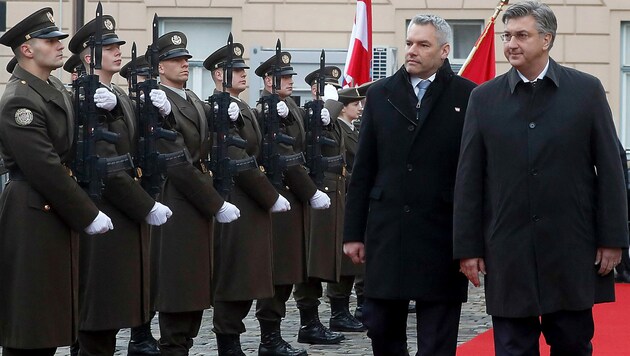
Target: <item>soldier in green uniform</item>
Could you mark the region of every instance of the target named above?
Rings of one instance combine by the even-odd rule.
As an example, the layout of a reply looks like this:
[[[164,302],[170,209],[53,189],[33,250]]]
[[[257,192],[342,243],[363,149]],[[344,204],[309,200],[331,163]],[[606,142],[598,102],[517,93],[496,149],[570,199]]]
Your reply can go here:
[[[349,299],[355,279],[355,276],[362,275],[364,271],[363,265],[353,264],[349,257],[344,254],[341,258],[341,275],[339,283],[328,283],[326,292],[331,304],[331,313],[330,326],[332,330],[343,331],[365,331],[366,327],[349,312]],[[334,113],[337,118],[335,121],[341,133],[347,169],[348,173],[345,180],[346,188],[350,178],[358,141],[358,131],[352,123],[352,122],[360,117],[362,109],[361,101],[366,97],[359,95],[358,88],[346,88],[338,91],[338,101],[341,105],[340,111]]]
[[[324,210],[310,210],[310,236],[307,247],[308,273],[308,280],[304,283],[296,285],[294,295],[302,320],[301,325],[312,325],[313,315],[318,315],[319,298],[322,297],[322,281],[335,283],[339,281],[342,270],[342,234],[345,194],[345,167],[341,166],[330,169],[324,173],[324,180],[319,188],[327,194],[331,200],[331,208]],[[343,155],[345,150],[342,132],[337,120],[331,121],[327,108],[322,110],[323,127],[322,134],[335,142],[336,146],[322,145],[321,150],[323,157],[329,157]],[[347,318],[340,300],[331,300],[331,310],[334,317],[331,327],[339,331],[365,331],[364,326],[352,317]],[[301,328],[299,338],[301,342],[320,344],[331,344],[338,343],[345,338],[339,333],[334,333],[324,327],[320,327],[307,332],[308,328]],[[337,66],[326,66],[324,70],[326,85],[325,91],[336,91],[341,71]],[[313,100],[317,100],[317,69],[306,76],[305,81],[312,88]]]
[[[71,74],[71,83],[78,78],[80,74],[85,73],[85,67],[79,55],[74,54],[64,63],[63,68],[67,73]]]
[[[62,66],[64,45],[59,40],[68,37],[55,25],[52,9],[42,8],[18,23],[0,37],[0,43],[11,48],[18,62],[0,100],[0,153],[9,172],[10,180],[0,196],[0,329],[0,341],[4,356],[25,355],[54,355],[57,347],[71,344],[77,337],[79,231],[94,234],[104,233],[113,228],[111,219],[96,206],[72,177],[68,167],[73,157],[74,131],[73,110],[70,95],[58,79],[50,75],[51,71]],[[95,238],[85,236],[83,243]]]
[[[257,300],[256,315],[261,327],[261,343],[259,349],[259,355],[306,355],[306,351],[294,348],[281,338],[280,329],[281,319],[286,315],[286,303],[289,298],[294,284],[303,283],[306,279],[306,246],[308,230],[308,204],[317,209],[324,209],[330,207],[330,198],[317,188],[302,165],[290,167],[284,174],[284,184],[275,188],[291,203],[291,210],[285,213],[272,215],[273,248],[273,271],[274,297]],[[279,73],[281,77],[280,87],[277,91],[280,101],[277,106],[281,132],[295,139],[294,145],[282,145],[282,154],[291,154],[303,152],[305,143],[305,133],[302,112],[295,102],[290,98],[293,88],[292,76],[296,74],[290,64],[290,54],[282,51]],[[272,73],[276,58],[275,54],[256,69],[255,73],[264,79],[263,96],[271,95],[273,80]],[[257,108],[259,120],[263,117],[262,107],[258,104]],[[260,121],[263,127],[264,122]]]
[[[111,217],[117,229],[98,239],[86,239],[80,244],[79,299],[80,312],[79,327],[79,346],[81,355],[113,355],[116,343],[116,335],[121,328],[140,326],[149,320],[149,229],[147,224],[158,226],[166,222],[172,213],[168,207],[154,200],[128,172],[119,172],[105,179],[102,199],[96,205]],[[100,86],[94,94],[95,104],[107,130],[120,135],[115,143],[99,141],[96,146],[98,157],[111,157],[136,153],[137,126],[133,103],[122,89],[111,82],[113,75],[120,71],[122,54],[120,47],[126,43],[115,34],[115,20],[110,16],[104,14],[102,24],[102,68],[93,70],[99,76]],[[93,60],[88,42],[94,35],[99,25],[96,20],[92,20],[79,29],[70,42],[69,49],[79,57],[86,69]],[[164,92],[151,94],[165,96]],[[155,106],[159,101],[152,101]]]
[[[170,168],[160,196],[161,200],[173,210],[173,216],[167,223],[153,231],[152,244],[152,285],[155,310],[159,312],[160,338],[159,342],[162,355],[187,355],[200,328],[203,310],[211,307],[213,239],[214,220],[220,223],[228,223],[240,217],[240,210],[234,205],[225,201],[214,188],[211,174],[206,166],[210,144],[208,137],[208,122],[209,106],[198,98],[192,91],[184,89],[189,73],[188,59],[192,57],[186,48],[187,40],[183,33],[175,31],[163,35],[158,39],[160,88],[166,92],[168,107],[165,127],[175,130],[177,134],[176,141],[160,140],[158,149],[162,153],[176,152],[186,148],[190,156],[189,164]]]
[[[245,326],[242,321],[249,311],[254,300],[273,297],[271,213],[290,210],[290,203],[278,193],[261,170],[253,169],[238,174],[235,178],[235,185],[227,200],[240,207],[241,218],[232,224],[217,224],[215,242],[213,331],[217,334],[218,355],[244,355],[240,346],[239,335],[245,331]],[[233,159],[242,159],[252,156],[261,161],[262,132],[255,115],[249,105],[238,97],[247,87],[247,66],[242,58],[245,49],[239,42],[232,45],[232,78],[231,87],[225,90],[231,95],[231,101],[228,111],[232,126],[233,134],[247,141],[245,148],[230,147],[229,156]],[[216,86],[215,94],[223,92],[224,67],[228,58],[230,47],[224,46],[207,57],[203,64],[211,73]]]

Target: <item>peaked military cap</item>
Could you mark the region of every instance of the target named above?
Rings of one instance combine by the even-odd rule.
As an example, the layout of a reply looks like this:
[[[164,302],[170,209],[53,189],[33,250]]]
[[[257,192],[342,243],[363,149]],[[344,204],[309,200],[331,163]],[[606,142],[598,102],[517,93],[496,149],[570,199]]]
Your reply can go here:
[[[12,59],[7,63],[6,70],[8,73],[12,73],[15,68],[15,67],[17,64],[17,59],[16,57],[12,57]]]
[[[226,62],[229,55],[228,51],[228,47],[229,46],[225,45],[208,56],[203,63],[203,65],[206,69],[211,71],[218,68],[223,68]],[[242,44],[238,43],[233,43],[233,47],[232,60],[233,68],[240,68],[249,69],[249,66],[246,65],[242,57],[244,52],[244,48]]]
[[[289,52],[281,52],[280,54],[281,58],[280,59],[281,69],[280,76],[291,75],[295,75],[297,74],[293,69],[291,65],[291,56]],[[273,69],[276,63],[276,55],[274,54],[273,56],[263,63],[255,70],[255,74],[261,77],[264,77],[272,74]]]
[[[366,97],[359,94],[358,87],[351,87],[349,88],[342,89],[338,91],[338,97],[339,95],[338,101],[344,104],[344,106],[345,106],[353,102],[359,101],[365,98]]]
[[[76,71],[83,71],[78,69],[79,67],[83,67],[84,66],[78,54],[74,54],[64,63],[63,68],[65,71],[71,74]]]
[[[185,57],[189,59],[192,57],[186,48],[187,44],[187,38],[184,33],[177,31],[173,31],[159,37],[158,41],[159,55],[159,61],[167,60],[172,58]]]
[[[30,15],[18,23],[0,37],[0,44],[11,47],[13,50],[31,38],[57,38],[62,39],[68,37],[68,34],[61,32],[55,23],[53,16],[53,12],[50,6],[39,10]]]
[[[92,20],[80,28],[71,40],[68,47],[71,52],[75,54],[79,53],[89,46],[90,37],[96,32],[96,19],[92,19]],[[103,15],[102,18],[103,22],[102,37],[102,45],[104,46],[114,44],[118,44],[122,45],[126,43],[125,41],[119,38],[115,31],[115,21],[111,15]]]
[[[339,83],[339,79],[341,76],[341,71],[339,67],[333,66],[324,66],[325,83],[330,84],[338,88],[341,88],[341,85]],[[311,86],[316,83],[317,75],[320,68],[308,74],[305,78],[306,83]]]
[[[357,87],[357,88],[359,95],[364,96],[365,96],[370,86],[376,82],[376,80],[375,80],[373,81],[372,81],[364,83]]]
[[[136,71],[138,76],[150,77],[149,67],[150,66],[144,55],[136,57]],[[129,80],[129,76],[131,73],[131,67],[132,61],[127,62],[121,69],[119,73],[123,77]]]

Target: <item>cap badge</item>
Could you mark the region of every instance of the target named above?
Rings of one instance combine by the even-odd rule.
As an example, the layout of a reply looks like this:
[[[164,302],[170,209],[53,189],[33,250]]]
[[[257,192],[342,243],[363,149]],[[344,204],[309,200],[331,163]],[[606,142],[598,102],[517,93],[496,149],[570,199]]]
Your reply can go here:
[[[180,45],[182,42],[182,40],[180,36],[178,35],[173,35],[171,39],[172,43],[175,45]]]
[[[331,73],[333,77],[338,78],[340,74],[338,70],[336,68],[334,69],[333,69]]]
[[[234,51],[233,49],[234,55],[237,55],[235,56],[240,57],[242,55],[242,51],[241,51],[240,47],[234,47]]]
[[[114,29],[114,26],[111,20],[107,19],[103,21],[103,23],[106,29],[111,31],[112,30]]]
[[[53,16],[50,12],[47,12],[46,14],[50,22],[54,24],[55,22]]]
[[[289,56],[285,54],[286,55],[283,55],[281,59],[284,64],[289,64],[290,60]]]
[[[33,115],[32,111],[26,108],[21,108],[17,110],[16,111],[15,116],[15,120],[18,125],[23,126],[29,125],[33,120]]]

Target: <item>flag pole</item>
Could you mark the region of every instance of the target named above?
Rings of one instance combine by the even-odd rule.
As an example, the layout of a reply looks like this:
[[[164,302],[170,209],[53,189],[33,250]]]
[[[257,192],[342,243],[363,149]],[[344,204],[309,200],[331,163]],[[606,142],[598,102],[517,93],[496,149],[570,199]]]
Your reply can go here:
[[[464,63],[458,72],[458,76],[462,74],[472,59],[477,50],[479,45],[486,36],[488,31],[492,24],[494,24],[496,19],[501,11],[502,11],[503,7],[509,3],[509,0],[500,0],[496,8],[494,13],[489,20],[482,33],[480,37],[479,37]]]

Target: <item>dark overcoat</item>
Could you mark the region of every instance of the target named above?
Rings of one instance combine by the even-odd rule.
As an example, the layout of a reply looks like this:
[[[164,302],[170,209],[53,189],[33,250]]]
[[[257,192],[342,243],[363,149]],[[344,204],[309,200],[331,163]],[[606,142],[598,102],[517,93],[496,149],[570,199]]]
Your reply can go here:
[[[151,255],[152,290],[153,306],[155,310],[166,312],[181,312],[205,310],[211,306],[212,280],[213,236],[214,215],[225,202],[213,187],[212,178],[204,163],[207,159],[209,146],[208,137],[207,115],[208,106],[192,92],[186,89],[187,100],[183,98],[169,88],[161,86],[171,104],[172,111],[166,119],[165,127],[178,132],[176,141],[159,140],[158,148],[161,153],[176,152],[186,148],[190,155],[190,161],[186,164],[170,168],[159,199],[172,210],[173,215],[166,223],[152,230]]]
[[[128,172],[120,172],[105,179],[102,199],[96,205],[113,220],[114,229],[96,238],[92,238],[85,233],[81,233],[79,284],[80,330],[109,330],[137,326],[149,320],[149,231],[145,219],[155,202]],[[117,143],[98,141],[96,149],[100,157],[112,157],[136,152],[137,126],[132,102],[122,89],[114,85],[113,90],[117,98],[118,104],[112,111],[98,110],[104,119],[105,127],[111,132],[119,134]]]
[[[341,132],[343,136],[343,140],[345,151],[346,172],[347,172],[345,180],[346,184],[346,192],[347,190],[347,186],[351,178],[353,166],[358,144],[359,132],[356,128],[353,130],[345,123],[338,119]],[[363,275],[365,271],[365,266],[362,264],[354,264],[349,257],[342,253],[341,262],[341,276],[352,276]],[[341,222],[343,226],[343,220]],[[344,205],[345,207],[345,200]]]
[[[78,258],[79,254],[78,233],[88,226],[98,214],[98,209],[70,175],[66,167],[74,157],[72,151],[74,120],[71,98],[59,80],[51,76],[49,80],[52,85],[32,75],[17,65],[0,101],[0,151],[11,177],[0,197],[0,345],[15,348],[48,348],[71,344],[75,340],[78,327]]]
[[[329,209],[310,209],[310,231],[307,242],[307,256],[308,276],[331,282],[338,282],[341,274],[343,250],[343,220],[345,205],[346,180],[345,173],[345,164],[341,167],[325,172],[322,184],[318,189],[327,194],[331,202]],[[322,135],[336,142],[336,146],[321,145],[322,156],[329,157],[340,155],[344,156],[345,151],[344,144],[344,138],[338,121],[334,120],[322,130]]]
[[[544,79],[533,88],[522,81],[514,68],[473,91],[465,123],[455,197],[454,258],[484,258],[487,270],[485,281],[488,314],[504,317],[528,317],[564,310],[584,310],[592,307],[594,303],[614,300],[613,273],[601,278],[597,273],[599,266],[594,265],[597,247],[628,247],[626,194],[623,171],[619,161],[618,139],[604,89],[596,77],[559,65],[552,60]]]
[[[241,172],[235,177],[235,184],[227,200],[239,207],[241,214],[240,218],[228,224],[216,224],[214,284],[216,301],[240,301],[273,297],[272,231],[270,209],[279,197],[278,193],[262,171],[257,168],[252,170]],[[242,159],[252,156],[261,162],[260,154],[261,150],[262,134],[255,115],[250,107],[240,99],[232,97],[230,101],[238,103],[240,114],[235,124],[233,134],[247,141],[246,147],[242,149],[232,146],[229,150],[230,159]]]
[[[416,108],[417,100],[404,67],[391,77],[378,81],[369,89],[363,114],[359,144],[347,197],[344,242],[365,242],[366,257],[365,296],[372,298],[395,299],[415,299],[419,301],[464,302],[467,295],[467,282],[452,254],[452,227],[453,193],[462,128],[469,95],[475,84],[455,75],[446,60],[424,95],[420,109]]]
[[[317,189],[302,165],[290,167],[284,174],[284,185],[275,189],[290,202],[291,210],[287,212],[272,214],[273,256],[273,273],[274,285],[287,285],[300,283],[305,281],[307,272],[306,267],[306,240],[308,232],[308,208],[309,200],[314,194]],[[281,120],[281,132],[296,139],[294,145],[280,144],[280,154],[287,155],[303,152],[305,136],[304,124],[301,110],[290,97],[285,100],[290,112],[288,116]],[[263,128],[261,106],[257,105],[257,116],[260,124]],[[261,95],[271,95],[266,89]]]

